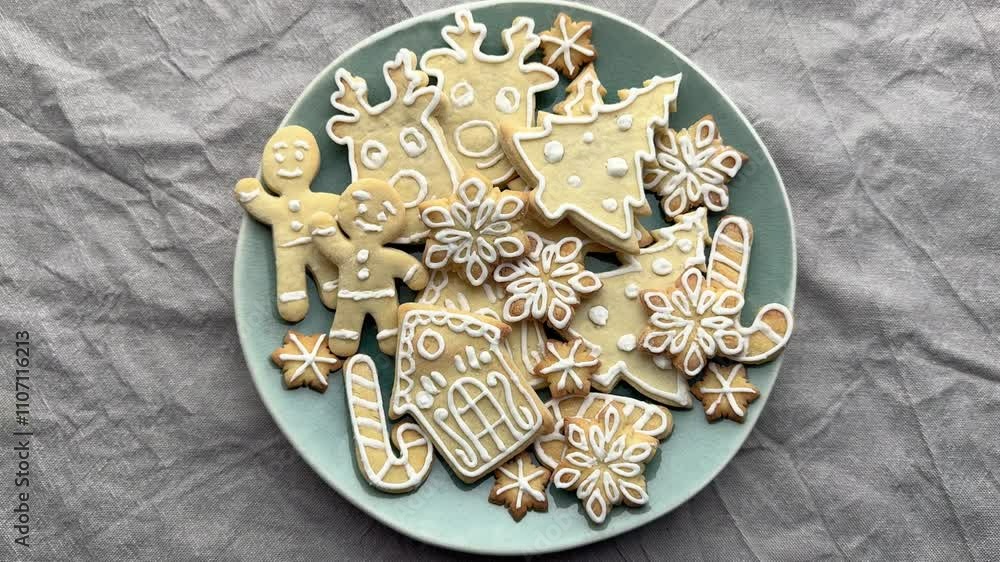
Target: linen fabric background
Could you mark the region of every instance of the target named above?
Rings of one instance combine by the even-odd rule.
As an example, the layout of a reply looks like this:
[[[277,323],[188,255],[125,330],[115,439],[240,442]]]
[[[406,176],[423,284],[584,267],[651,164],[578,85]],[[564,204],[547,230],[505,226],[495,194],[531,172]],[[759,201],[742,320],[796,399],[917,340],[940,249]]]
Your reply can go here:
[[[34,348],[31,555],[3,540],[0,558],[176,559],[468,558],[418,543],[383,526],[338,496],[299,458],[260,403],[241,354],[233,319],[232,260],[242,212],[231,197],[233,183],[256,170],[261,147],[304,86],[337,55],[387,25],[448,4],[440,1],[38,0],[6,2],[0,8],[0,303],[0,332],[9,358],[14,330],[30,329]],[[711,485],[673,513],[627,535],[566,554],[591,559],[1000,559],[1000,192],[995,174],[1000,166],[1000,5],[991,0],[820,2],[725,0],[616,1],[598,5],[647,27],[688,55],[738,103],[769,148],[787,185],[796,223],[799,262],[795,334],[767,409],[740,453]],[[12,364],[6,361],[0,410],[4,428],[13,424]],[[4,429],[3,488],[13,495],[11,437]]]

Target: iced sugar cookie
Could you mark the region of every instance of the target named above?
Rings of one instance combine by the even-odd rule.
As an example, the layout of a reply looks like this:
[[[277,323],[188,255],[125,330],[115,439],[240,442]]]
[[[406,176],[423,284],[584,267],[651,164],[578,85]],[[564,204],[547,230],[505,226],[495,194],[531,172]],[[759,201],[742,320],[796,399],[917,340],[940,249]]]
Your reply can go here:
[[[505,506],[515,521],[520,521],[529,510],[546,513],[548,505],[546,490],[551,474],[550,470],[536,465],[532,462],[529,453],[521,453],[515,458],[497,469],[494,474],[495,478],[495,483],[489,495],[489,501],[497,505]]]
[[[552,28],[539,34],[543,51],[543,59],[546,64],[570,78],[574,77],[584,65],[592,62],[597,56],[596,50],[591,42],[592,28],[592,22],[587,21],[575,22],[565,13],[560,13],[556,18]]]
[[[703,379],[692,385],[691,390],[697,399],[701,401],[707,419],[713,422],[723,418],[742,423],[745,418],[749,404],[760,396],[759,390],[749,382],[744,366],[739,363],[723,366],[711,361],[705,372]]]
[[[324,392],[328,387],[328,379],[329,373],[340,369],[341,365],[340,359],[333,355],[327,346],[326,334],[307,335],[292,331],[288,331],[284,339],[283,346],[274,351],[271,356],[272,361],[283,371],[283,378],[286,388],[293,389],[303,386],[307,386],[319,392]]]
[[[542,357],[534,369],[534,375],[546,379],[551,394],[555,398],[571,395],[585,395],[590,392],[591,383],[590,378],[599,367],[600,361],[584,343],[581,339],[577,338],[567,342],[547,340]]]
[[[308,298],[306,288],[306,271],[312,272],[321,299],[326,306],[334,308],[337,302],[337,268],[316,250],[305,224],[312,213],[319,211],[333,212],[337,208],[339,197],[334,194],[313,192],[310,187],[319,170],[320,154],[315,138],[307,129],[295,125],[279,129],[268,141],[261,161],[261,176],[267,188],[256,178],[244,178],[237,183],[234,195],[249,215],[272,228],[275,262],[278,312],[288,322],[298,322],[306,316],[308,309]]]

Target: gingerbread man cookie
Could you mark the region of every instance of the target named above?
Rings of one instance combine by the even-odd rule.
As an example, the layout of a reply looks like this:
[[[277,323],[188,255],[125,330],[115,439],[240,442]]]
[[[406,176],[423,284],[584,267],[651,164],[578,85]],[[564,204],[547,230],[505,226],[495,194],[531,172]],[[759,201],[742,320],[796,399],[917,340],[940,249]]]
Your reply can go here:
[[[500,146],[499,123],[509,121],[521,126],[533,126],[535,117],[535,94],[553,87],[558,83],[558,76],[552,69],[542,64],[525,60],[537,49],[540,40],[534,32],[533,19],[517,17],[511,27],[503,31],[503,41],[507,51],[501,55],[486,54],[481,49],[487,30],[485,25],[475,22],[469,9],[459,9],[455,15],[456,25],[443,27],[442,36],[449,47],[428,50],[421,58],[420,67],[435,78],[447,102],[447,111],[442,113],[440,121],[451,151],[457,158],[462,169],[479,171],[496,185],[503,185],[514,177],[514,170]]]
[[[305,128],[298,126],[288,126],[280,129],[267,141],[261,163],[261,175],[264,185],[257,178],[246,178],[239,181],[235,189],[235,196],[247,213],[259,221],[272,227],[275,262],[278,312],[283,319],[290,322],[298,322],[306,316],[308,309],[308,298],[306,288],[306,270],[313,274],[323,305],[335,309],[337,302],[338,273],[336,267],[317,251],[305,226],[307,218],[317,211],[332,211],[337,208],[339,197],[334,194],[312,192],[310,187],[319,170],[320,154],[315,137]]]
[[[569,78],[573,78],[584,64],[590,63],[597,57],[597,51],[591,43],[592,23],[588,21],[574,22],[566,13],[560,13],[557,17],[552,28],[540,34],[545,64],[560,72]]]
[[[386,101],[373,106],[368,102],[366,81],[342,68],[337,70],[335,77],[338,89],[331,98],[332,106],[345,114],[332,117],[326,126],[331,140],[348,147],[350,167],[353,181],[365,178],[385,180],[401,193],[406,220],[401,236],[394,242],[407,243],[422,240],[428,233],[420,219],[418,206],[425,201],[450,195],[457,186],[460,176],[457,164],[446,147],[445,137],[436,117],[442,110],[440,88],[428,86],[428,76],[415,68],[416,54],[406,49],[401,49],[393,60],[385,63],[383,71],[390,95]]]
[[[331,351],[342,357],[353,355],[358,349],[362,325],[366,315],[371,315],[376,323],[379,346],[383,353],[394,354],[396,346],[396,313],[398,302],[394,279],[401,279],[411,289],[418,290],[424,287],[428,278],[427,271],[420,262],[405,252],[383,246],[398,237],[405,223],[400,194],[385,181],[364,179],[353,183],[343,192],[338,206],[336,219],[326,213],[315,213],[310,220],[310,231],[320,252],[340,268],[341,276],[338,294],[339,305],[329,334]]]

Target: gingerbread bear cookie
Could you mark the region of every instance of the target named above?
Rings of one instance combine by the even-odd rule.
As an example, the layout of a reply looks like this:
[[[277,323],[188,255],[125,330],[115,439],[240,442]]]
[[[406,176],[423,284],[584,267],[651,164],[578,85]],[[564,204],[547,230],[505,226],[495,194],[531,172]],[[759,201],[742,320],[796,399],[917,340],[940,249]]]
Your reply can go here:
[[[427,433],[435,448],[461,480],[471,483],[484,477],[529,446],[540,432],[550,432],[554,420],[534,391],[514,369],[501,349],[501,344],[510,332],[509,326],[490,317],[434,306],[410,303],[399,307],[399,346],[396,356],[396,379],[393,388],[390,415],[396,417],[410,414]]]
[[[275,350],[271,356],[272,361],[283,371],[283,378],[286,388],[291,389],[306,386],[322,393],[328,388],[328,377],[330,372],[340,369],[341,363],[340,359],[333,355],[328,348],[325,334],[306,335],[293,331],[289,331],[284,338],[283,346]]]
[[[599,412],[610,404],[615,404],[624,417],[624,423],[632,427],[637,431],[662,441],[668,438],[673,429],[672,413],[664,407],[622,396],[592,392],[584,396],[568,396],[551,400],[545,404],[554,417],[555,423],[552,431],[538,437],[534,445],[535,454],[544,467],[555,468],[563,458],[566,448],[566,439],[564,433],[564,426],[567,419],[574,418],[596,419]]]
[[[723,366],[711,361],[705,372],[703,379],[692,385],[691,390],[695,397],[701,401],[707,418],[711,422],[724,418],[741,423],[744,421],[749,404],[760,397],[760,391],[748,380],[744,366],[739,363]]]
[[[566,450],[553,475],[553,483],[557,488],[574,491],[583,504],[584,512],[593,523],[602,524],[613,506],[623,504],[630,507],[640,507],[649,502],[644,474],[646,464],[655,456],[659,445],[658,439],[637,431],[633,425],[627,424],[618,404],[610,403],[599,412],[595,419],[583,418],[568,418],[565,424]]]
[[[331,98],[332,106],[344,114],[334,116],[327,122],[327,133],[333,141],[347,146],[352,179],[374,178],[386,181],[401,193],[406,222],[397,243],[407,243],[422,240],[427,232],[420,219],[418,206],[425,201],[446,196],[452,193],[459,183],[459,168],[447,148],[443,133],[436,117],[444,108],[440,103],[441,92],[437,87],[429,86],[427,74],[415,69],[416,55],[407,49],[400,49],[394,60],[384,63],[383,72],[389,91],[389,99],[374,106],[369,103],[367,83],[364,79],[353,75],[343,68],[337,70],[335,78],[338,88]]]
[[[524,193],[513,191],[501,191],[480,174],[471,173],[464,176],[456,192],[449,197],[425,202],[420,207],[422,220],[431,233],[425,247],[424,264],[435,270],[449,268],[463,273],[466,280],[474,286],[481,286],[490,279],[498,263],[502,260],[520,257],[525,251],[525,237],[521,225],[526,208]]]
[[[552,28],[539,34],[543,51],[545,64],[560,72],[569,78],[573,78],[583,66],[593,61],[597,57],[597,52],[591,42],[592,28],[592,22],[587,21],[575,22],[565,13],[560,13],[556,18]]]
[[[790,336],[792,325],[791,311],[779,304],[771,304],[764,307],[750,328],[740,326],[752,237],[752,228],[748,220],[728,215],[720,223],[713,241],[707,276],[695,268],[684,270],[674,287],[665,290],[647,290],[642,292],[642,302],[648,310],[648,325],[641,335],[640,344],[644,350],[670,359],[676,368],[689,377],[697,376],[713,357],[724,357],[747,363],[759,363],[770,359],[782,349]]]
[[[678,218],[677,224],[651,232],[657,242],[640,250],[639,255],[617,254],[621,267],[597,274],[603,285],[602,290],[584,304],[563,331],[566,338],[582,338],[601,360],[600,370],[592,377],[592,387],[607,393],[622,379],[653,400],[672,406],[688,407],[692,404],[685,377],[672,367],[668,358],[650,355],[639,348],[639,336],[647,320],[640,298],[640,292],[674,282],[683,270],[690,267],[705,267],[705,246],[709,239],[705,208],[701,208]]]
[[[676,130],[666,127],[657,131],[654,137],[656,159],[646,163],[643,181],[647,190],[655,192],[661,197],[661,206],[668,217],[673,218],[695,207],[702,205],[715,212],[724,211],[729,205],[728,183],[749,158],[744,154],[724,144],[713,115],[706,115],[688,128]]]
[[[489,496],[489,501],[497,505],[506,506],[514,521],[519,521],[526,515],[527,511],[546,512],[548,507],[548,502],[546,490],[551,474],[550,470],[536,465],[532,462],[529,453],[521,453],[516,458],[501,466],[494,472],[495,482]]]
[[[442,36],[449,47],[428,50],[421,58],[420,67],[435,78],[447,103],[447,111],[441,113],[440,122],[451,151],[457,157],[461,169],[479,171],[496,185],[503,185],[514,177],[514,170],[500,146],[499,127],[501,122],[511,122],[521,126],[533,126],[535,117],[535,94],[553,87],[558,83],[558,75],[544,64],[525,61],[537,49],[540,40],[534,32],[534,21],[524,17],[516,18],[511,27],[503,31],[503,41],[507,51],[501,55],[486,54],[480,49],[487,33],[486,26],[475,22],[468,9],[459,9],[455,15],[456,25],[443,27]]]
[[[550,392],[554,398],[570,395],[587,395],[590,391],[591,385],[590,378],[599,367],[600,361],[584,343],[581,339],[577,338],[567,342],[552,340],[546,342],[544,354],[534,369],[534,374],[539,377],[545,378],[548,383]]]
[[[457,273],[440,270],[431,272],[427,286],[418,294],[416,302],[441,306],[451,310],[456,310],[488,316],[500,321],[506,294],[501,286],[491,280],[476,288]],[[533,375],[533,369],[540,359],[546,340],[546,336],[543,324],[529,317],[521,321],[507,323],[511,329],[511,334],[500,343],[501,351],[508,355],[511,365],[526,378],[528,384],[537,389],[547,387],[546,379]]]
[[[349,415],[355,447],[355,455],[359,469],[369,483],[378,490],[389,493],[405,493],[419,487],[427,477],[433,461],[433,449],[425,433],[414,423],[401,423],[396,425],[391,442],[383,406],[377,372],[374,362],[368,355],[358,354],[349,359],[344,369],[345,388]],[[400,453],[393,453],[392,444],[397,444]]]
[[[540,114],[541,127],[526,129],[507,122],[501,126],[502,145],[520,175],[532,188],[530,202],[543,221],[552,224],[567,218],[591,239],[613,250],[635,254],[639,248],[635,214],[650,214],[642,182],[642,166],[654,157],[652,128],[666,126],[670,112],[674,107],[681,75],[666,78],[656,77],[645,82],[643,88],[619,91],[620,102],[615,104],[593,104],[589,116],[572,117],[552,114]]]
[[[264,184],[256,178],[246,178],[239,181],[235,188],[235,196],[249,215],[261,222],[271,226],[275,259],[277,306],[280,316],[288,322],[298,322],[306,316],[308,309],[308,298],[306,288],[306,270],[313,274],[323,305],[335,309],[337,302],[338,273],[336,267],[317,251],[304,225],[310,215],[318,211],[334,211],[340,198],[334,194],[313,192],[310,187],[318,172],[320,164],[320,152],[313,134],[301,126],[286,126],[274,133],[265,146],[261,163],[261,174]]]
[[[382,180],[364,179],[352,183],[342,194],[335,218],[326,213],[315,213],[310,220],[310,231],[320,252],[339,267],[341,275],[338,296],[339,303],[329,335],[331,351],[342,357],[353,355],[358,349],[363,322],[366,315],[372,316],[377,326],[377,339],[382,353],[393,354],[396,348],[396,312],[398,304],[394,279],[401,279],[410,289],[419,290],[425,286],[428,276],[427,271],[420,262],[405,252],[383,246],[398,237],[405,223],[401,198],[397,191]]]

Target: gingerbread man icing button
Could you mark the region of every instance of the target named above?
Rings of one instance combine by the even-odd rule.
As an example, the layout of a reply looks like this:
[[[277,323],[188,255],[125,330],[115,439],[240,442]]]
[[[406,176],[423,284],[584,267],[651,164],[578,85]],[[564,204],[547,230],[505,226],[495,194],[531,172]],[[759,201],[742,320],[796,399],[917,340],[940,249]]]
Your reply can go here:
[[[383,246],[398,237],[405,224],[401,196],[385,180],[365,179],[352,183],[342,194],[335,219],[327,213],[315,213],[310,220],[310,231],[320,252],[340,269],[341,278],[338,293],[338,306],[329,335],[331,351],[342,357],[355,354],[360,342],[361,330],[365,316],[371,315],[376,323],[379,346],[383,353],[393,355],[396,349],[398,300],[394,279],[400,279],[413,290],[420,290],[427,284],[428,272],[420,262],[405,252]]]
[[[251,217],[272,227],[274,249],[277,293],[276,298],[279,313],[285,321],[298,322],[304,318],[308,310],[305,274],[307,270],[313,275],[323,303],[333,309],[337,304],[338,269],[316,250],[305,224],[309,216],[318,211],[334,211],[340,198],[334,194],[312,192],[310,187],[319,170],[320,154],[315,137],[306,129],[297,125],[280,128],[269,140],[264,149],[261,164],[261,177],[264,183],[256,178],[244,178],[237,183],[234,196]]]

